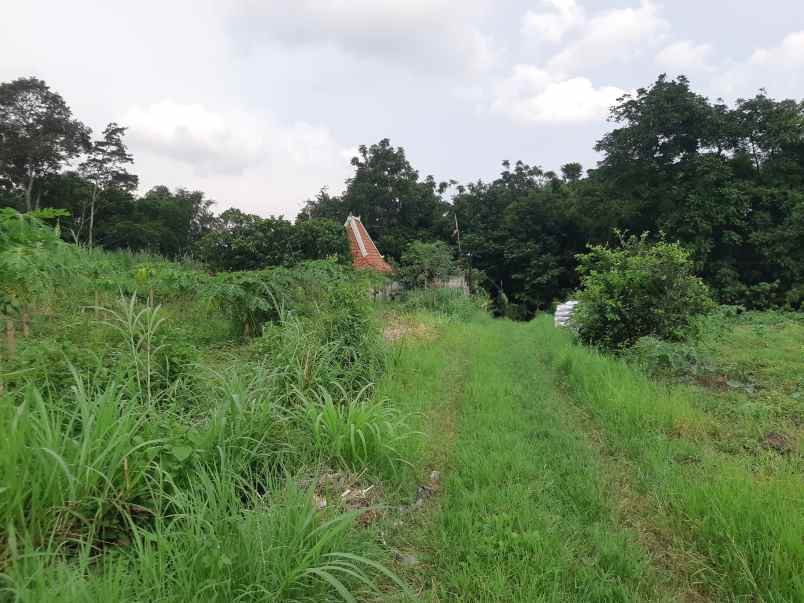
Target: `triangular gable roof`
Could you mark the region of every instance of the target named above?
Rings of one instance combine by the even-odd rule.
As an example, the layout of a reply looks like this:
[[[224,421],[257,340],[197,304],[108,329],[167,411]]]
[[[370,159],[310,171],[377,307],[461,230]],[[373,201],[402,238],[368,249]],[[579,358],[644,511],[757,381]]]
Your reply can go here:
[[[353,266],[358,269],[368,268],[379,272],[388,273],[392,273],[393,269],[383,258],[359,217],[354,216],[350,214],[347,219],[344,225],[346,229],[353,260]]]

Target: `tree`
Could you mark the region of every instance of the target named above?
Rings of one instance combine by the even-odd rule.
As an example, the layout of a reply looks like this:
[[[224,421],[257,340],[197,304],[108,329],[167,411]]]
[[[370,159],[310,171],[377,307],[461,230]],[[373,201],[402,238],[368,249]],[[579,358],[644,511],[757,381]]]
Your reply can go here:
[[[90,130],[78,120],[73,119],[71,111],[61,96],[51,90],[44,81],[31,77],[0,84],[0,179],[5,179],[14,190],[22,193],[25,211],[39,210],[39,196],[34,197],[34,186],[37,180],[48,174],[56,173],[66,162],[76,157],[87,148]]]
[[[359,148],[359,156],[350,160],[356,172],[347,182],[347,188],[340,201],[341,221],[350,213],[359,216],[383,253],[398,259],[408,243],[414,240],[432,238],[439,235],[448,236],[452,232],[449,205],[440,197],[448,187],[448,183],[437,183],[430,175],[421,181],[419,175],[406,158],[404,148],[393,148],[388,139],[384,139],[368,148],[364,145]]]
[[[88,245],[91,249],[94,244],[94,229],[96,206],[100,193],[109,188],[116,188],[122,190],[130,190],[136,188],[138,180],[137,176],[129,173],[126,169],[125,165],[133,163],[133,157],[128,153],[122,138],[125,133],[126,129],[113,122],[105,128],[102,139],[94,141],[88,151],[86,159],[79,165],[79,174],[92,185],[89,200]]]
[[[565,182],[572,183],[576,182],[581,179],[583,172],[583,168],[581,164],[577,162],[571,162],[561,166],[561,170],[562,176]]]
[[[633,345],[640,337],[651,336],[671,340],[679,340],[685,337],[692,318],[711,309],[713,305],[708,289],[700,278],[695,276],[689,253],[680,245],[662,240],[652,244],[646,232],[641,236],[622,236],[619,247],[591,246],[588,252],[579,256],[579,270],[583,285],[577,296],[579,303],[571,320],[582,340],[609,349],[620,349]]]
[[[401,259],[401,266],[400,273],[408,287],[425,287],[432,286],[437,282],[445,279],[456,272],[457,268],[452,251],[445,243],[440,241],[430,242],[413,241],[406,247]]]
[[[297,241],[294,236],[294,225],[284,218],[271,216],[267,218],[245,213],[235,208],[231,208],[220,215],[217,227],[199,240],[195,247],[195,251],[200,259],[216,270],[238,271],[259,269],[269,266],[287,266],[299,261],[300,257]]]
[[[325,186],[319,192],[314,199],[308,199],[296,219],[297,223],[313,219],[329,219],[334,221],[343,223],[347,217],[349,212],[340,198],[329,194]]]
[[[343,224],[329,219],[311,219],[296,222],[293,231],[293,237],[300,257],[305,260],[327,259],[332,256],[345,263],[350,260],[350,252],[348,242]]]

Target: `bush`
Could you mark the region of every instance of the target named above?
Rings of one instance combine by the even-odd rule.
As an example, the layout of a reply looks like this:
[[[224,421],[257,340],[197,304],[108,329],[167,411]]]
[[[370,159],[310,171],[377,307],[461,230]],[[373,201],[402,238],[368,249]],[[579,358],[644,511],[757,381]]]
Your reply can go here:
[[[439,241],[428,243],[413,240],[406,248],[401,258],[401,265],[400,274],[404,283],[408,287],[426,287],[431,286],[437,281],[443,281],[458,270],[451,249],[443,242]]]
[[[640,236],[621,237],[621,247],[592,246],[589,252],[578,256],[582,288],[577,297],[580,302],[571,321],[583,341],[609,349],[620,349],[632,346],[640,337],[651,336],[672,341],[682,340],[686,335],[693,317],[704,313],[714,306],[707,288],[699,278],[693,275],[693,266],[689,253],[678,244],[661,240],[654,244],[649,242],[646,233]]]
[[[487,312],[489,303],[487,299],[479,295],[469,296],[460,290],[440,288],[426,290],[418,289],[407,292],[402,301],[403,308],[410,310],[424,310],[460,320],[468,320]]]
[[[684,377],[705,372],[711,361],[692,344],[684,342],[669,342],[650,336],[646,336],[637,340],[633,346],[628,350],[627,357],[648,373],[672,377]]]

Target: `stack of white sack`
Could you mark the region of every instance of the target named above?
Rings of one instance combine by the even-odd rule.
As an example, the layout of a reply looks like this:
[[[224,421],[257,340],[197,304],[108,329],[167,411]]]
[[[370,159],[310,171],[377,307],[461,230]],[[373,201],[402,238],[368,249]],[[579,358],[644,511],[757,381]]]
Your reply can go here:
[[[579,302],[575,300],[570,300],[557,306],[554,316],[554,323],[556,327],[562,327],[567,326],[576,306]]]

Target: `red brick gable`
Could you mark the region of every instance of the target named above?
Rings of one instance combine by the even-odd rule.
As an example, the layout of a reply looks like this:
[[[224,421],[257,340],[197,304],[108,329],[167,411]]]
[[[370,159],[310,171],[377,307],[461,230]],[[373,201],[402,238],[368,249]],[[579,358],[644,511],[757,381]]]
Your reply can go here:
[[[372,269],[379,272],[388,273],[392,273],[393,269],[383,258],[359,217],[349,215],[344,225],[345,226],[348,239],[353,260],[353,266],[357,269]]]

